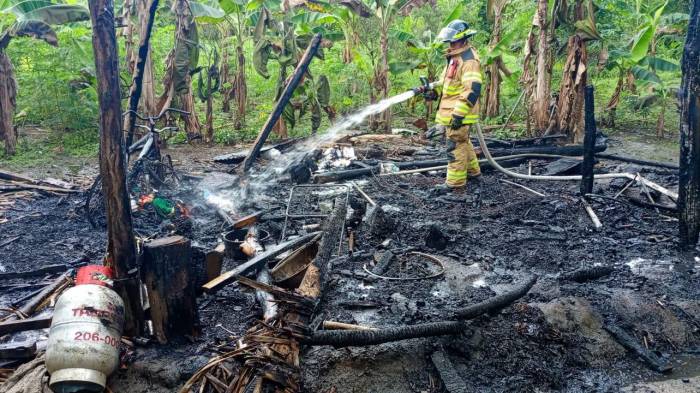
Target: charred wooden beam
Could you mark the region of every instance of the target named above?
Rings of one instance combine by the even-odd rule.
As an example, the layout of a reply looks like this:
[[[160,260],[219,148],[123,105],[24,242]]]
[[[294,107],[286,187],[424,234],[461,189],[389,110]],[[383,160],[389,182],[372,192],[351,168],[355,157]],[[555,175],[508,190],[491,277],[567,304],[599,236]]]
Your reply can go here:
[[[596,135],[596,128],[594,112],[594,91],[593,86],[589,85],[585,87],[585,131],[583,147],[583,162],[581,166],[581,173],[582,177],[580,187],[580,194],[584,196],[593,192],[594,179],[593,170],[595,162],[595,155],[594,150]]]
[[[0,323],[0,336],[11,333],[33,330],[49,328],[52,320],[52,316],[46,316],[42,317],[38,317],[20,320],[16,320],[4,322]]]
[[[467,387],[464,381],[460,376],[446,353],[442,351],[437,351],[430,356],[433,364],[436,368],[445,386],[446,391],[449,393],[467,393],[468,391]]]
[[[95,64],[98,97],[100,112],[99,120],[100,140],[100,174],[102,178],[102,190],[105,201],[107,221],[107,264],[114,268],[116,282],[115,289],[125,301],[125,335],[140,335],[143,322],[143,313],[140,297],[140,286],[138,280],[128,279],[130,270],[136,267],[136,247],[133,230],[130,203],[126,183],[125,151],[122,133],[122,121],[117,41],[114,24],[114,5],[112,0],[95,0],[88,2],[91,18],[93,37],[92,42]]]
[[[672,366],[662,359],[658,357],[655,353],[645,348],[633,338],[633,337],[618,326],[610,324],[606,324],[603,328],[610,333],[612,337],[626,349],[633,352],[653,370],[662,373],[666,373],[672,371]]]
[[[265,263],[288,250],[295,248],[305,243],[310,241],[321,232],[315,232],[286,242],[270,248],[247,262],[239,266],[232,270],[227,272],[212,280],[203,286],[204,292],[213,292],[220,289],[224,286],[236,280],[236,276],[249,273],[258,269]]]
[[[635,158],[628,157],[610,153],[598,153],[595,157],[606,159],[630,163],[647,166],[664,168],[678,170],[679,168],[678,164],[660,162],[658,161],[646,160]]]
[[[610,275],[615,269],[611,266],[595,266],[588,268],[582,268],[572,271],[564,273],[560,276],[560,280],[567,281],[572,281],[580,283],[604,277]]]
[[[72,277],[73,269],[67,271],[58,277],[50,284],[45,287],[35,295],[28,300],[25,304],[18,309],[19,313],[26,316],[31,316],[44,301],[57,291],[61,289],[66,285],[68,285],[71,275]],[[4,321],[10,321],[18,319],[17,315],[11,313]]]
[[[296,68],[281,94],[280,97],[272,111],[253,145],[249,154],[243,162],[243,171],[246,172],[250,169],[258,157],[263,146],[273,127],[277,122],[290,99],[293,93],[305,74],[312,59],[319,49],[321,42],[321,33],[314,35],[305,52],[299,61]]]
[[[0,344],[0,360],[15,359],[30,359],[35,357],[37,352],[37,347],[36,342],[29,342],[25,341],[23,342],[15,342]]]
[[[700,237],[700,67],[697,66],[700,62],[700,1],[695,0],[691,9],[687,35],[682,62],[683,74],[680,97],[681,110],[680,133],[679,196],[678,200],[680,245],[681,249],[688,251],[694,250]]]

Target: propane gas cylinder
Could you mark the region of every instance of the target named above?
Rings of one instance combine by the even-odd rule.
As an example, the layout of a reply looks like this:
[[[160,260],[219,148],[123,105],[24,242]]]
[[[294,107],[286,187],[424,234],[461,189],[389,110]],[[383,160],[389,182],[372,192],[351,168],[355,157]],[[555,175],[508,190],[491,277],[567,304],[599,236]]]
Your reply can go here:
[[[83,391],[102,392],[106,384],[106,378],[119,366],[119,348],[124,318],[124,304],[119,295],[111,289],[112,269],[103,266],[91,265],[81,268],[78,272],[75,286],[65,291],[57,300],[50,329],[46,352],[46,366],[51,376],[49,385],[55,393],[69,393]]]

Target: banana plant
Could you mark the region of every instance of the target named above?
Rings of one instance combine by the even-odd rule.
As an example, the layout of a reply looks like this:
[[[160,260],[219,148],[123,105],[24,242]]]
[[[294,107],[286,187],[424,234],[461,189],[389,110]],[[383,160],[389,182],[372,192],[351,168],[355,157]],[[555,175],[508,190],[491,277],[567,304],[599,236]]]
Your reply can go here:
[[[687,22],[688,14],[676,13],[665,15],[665,11],[669,1],[643,15],[642,12],[642,4],[638,0],[636,9],[643,22],[637,31],[630,45],[629,50],[611,50],[606,66],[607,70],[617,70],[618,76],[616,87],[606,106],[608,114],[607,124],[614,128],[616,110],[620,102],[621,94],[625,89],[633,93],[637,92],[635,82],[638,77],[642,77],[645,84],[657,84],[653,76],[658,65],[661,71],[671,71],[669,64],[674,64],[656,57],[656,48],[658,37],[674,31],[673,26]],[[657,128],[657,132],[662,134],[662,128]],[[661,124],[660,118],[657,124]]]
[[[5,141],[5,155],[11,155],[15,153],[17,137],[13,124],[13,120],[16,103],[17,85],[12,64],[6,52],[7,47],[14,38],[21,37],[29,37],[41,40],[52,46],[58,46],[58,39],[52,25],[62,25],[75,22],[89,20],[89,13],[86,8],[78,5],[51,3],[43,0],[30,0],[18,2],[7,1],[1,4],[7,8],[0,10],[0,14],[13,16],[14,20],[11,25],[0,29],[0,135]]]
[[[206,124],[205,143],[213,143],[213,136],[214,132],[213,127],[213,95],[219,91],[220,85],[219,62],[219,55],[216,48],[212,48],[208,56],[208,63],[207,67],[201,69],[198,73],[198,84],[197,88],[198,96],[202,102],[206,102]],[[202,74],[206,73],[206,82],[203,81]]]
[[[312,134],[316,134],[320,126],[322,118],[322,110],[326,113],[330,120],[333,121],[335,117],[335,110],[330,103],[330,85],[328,79],[325,75],[320,75],[317,80],[310,78],[305,78],[302,84],[299,85],[295,91],[289,105],[286,106],[283,112],[283,116],[286,122],[293,128],[300,119],[307,113],[311,113],[312,130]]]
[[[669,103],[674,96],[674,93],[678,91],[679,86],[670,84],[664,81],[658,74],[658,72],[676,72],[680,70],[679,65],[657,57],[647,56],[636,65],[632,67],[631,71],[634,76],[636,81],[645,89],[647,94],[638,98],[636,107],[639,109],[645,109],[652,106],[657,105],[660,109],[657,119],[656,130],[657,137],[663,138],[665,131],[665,115]]]

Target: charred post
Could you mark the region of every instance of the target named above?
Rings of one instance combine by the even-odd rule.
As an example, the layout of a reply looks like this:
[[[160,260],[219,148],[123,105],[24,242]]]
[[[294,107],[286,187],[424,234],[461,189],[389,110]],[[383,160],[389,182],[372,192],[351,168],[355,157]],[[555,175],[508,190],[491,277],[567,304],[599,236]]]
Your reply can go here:
[[[146,25],[146,30],[141,38],[138,53],[138,58],[134,72],[132,82],[128,104],[128,109],[132,111],[127,115],[126,122],[127,139],[126,146],[130,146],[132,142],[136,118],[135,111],[137,111],[143,87],[144,72],[146,65],[149,52],[151,34],[157,8],[160,0],[151,0],[148,12],[148,19]]]
[[[195,290],[195,281],[191,274],[191,267],[192,252],[189,239],[178,236],[157,239],[145,244],[142,271],[144,283],[146,284],[150,307],[150,313],[155,335],[160,343],[166,343],[177,336],[198,334],[195,327],[198,321]]]
[[[100,113],[99,121],[100,137],[100,173],[102,177],[102,191],[105,199],[108,240],[106,264],[114,268],[116,279],[128,279],[130,269],[136,268],[136,252],[129,198],[126,184],[125,159],[122,131],[118,58],[118,53],[114,22],[114,8],[112,0],[95,0],[89,2],[89,6],[93,32],[93,49],[95,61],[97,85]],[[143,320],[143,312],[140,300],[139,282],[135,279],[118,280],[114,287],[124,300],[125,306],[125,333],[131,335],[140,334]]]
[[[697,0],[693,2],[685,47],[682,62],[683,75],[681,88],[680,153],[679,188],[679,197],[678,201],[680,233],[680,247],[684,250],[691,250],[697,245],[700,232],[700,69],[698,65],[700,61],[700,1]]]
[[[596,128],[594,110],[594,90],[593,86],[589,85],[585,89],[585,133],[583,147],[583,163],[581,169],[581,173],[582,177],[580,187],[580,194],[584,196],[593,192],[594,175],[593,171],[595,156],[595,152]]]
[[[288,82],[283,91],[272,112],[268,118],[252,147],[249,154],[243,162],[243,169],[246,173],[250,169],[256,160],[267,138],[280,117],[285,107],[291,98],[294,91],[304,76],[313,57],[319,49],[321,42],[321,34],[316,34],[311,41]]]

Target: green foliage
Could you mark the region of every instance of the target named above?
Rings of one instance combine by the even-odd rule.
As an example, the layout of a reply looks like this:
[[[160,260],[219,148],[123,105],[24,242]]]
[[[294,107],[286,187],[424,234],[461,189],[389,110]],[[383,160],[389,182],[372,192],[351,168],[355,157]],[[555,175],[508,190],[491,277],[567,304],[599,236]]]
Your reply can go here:
[[[222,49],[228,43],[242,42],[246,59],[246,76],[248,80],[248,113],[244,130],[234,130],[231,114],[219,112],[221,95],[214,94],[214,115],[215,141],[219,143],[239,143],[253,139],[272,109],[284,67],[288,70],[312,33],[321,32],[328,41],[324,46],[323,61],[314,60],[309,71],[315,80],[305,82],[295,97],[298,105],[293,117],[294,127],[289,136],[307,135],[319,120],[313,113],[315,107],[335,107],[340,116],[368,104],[379,60],[381,28],[388,27],[391,95],[419,85],[418,76],[439,75],[444,66],[443,47],[432,38],[443,25],[457,18],[465,19],[479,32],[472,40],[480,54],[483,66],[499,55],[514,74],[503,81],[501,101],[507,116],[522,90],[518,80],[522,66],[522,49],[536,8],[532,0],[511,0],[505,12],[501,40],[491,49],[488,45],[492,23],[488,18],[488,2],[471,0],[438,0],[434,7],[427,4],[414,9],[406,16],[398,11],[407,2],[382,0],[345,1],[343,5],[314,1],[283,14],[280,0],[204,0],[190,4],[197,26],[176,52],[180,78],[201,67],[201,72],[194,76],[195,90],[205,97],[214,92],[206,89],[211,70],[210,56],[198,56],[201,47]],[[688,2],[596,0],[594,9],[595,27],[587,22],[556,28],[553,52],[564,53],[567,37],[576,32],[600,40],[588,42],[590,82],[596,87],[597,106],[601,114],[619,79],[631,73],[638,91],[624,89],[617,113],[622,127],[649,128],[649,118],[660,114],[662,102],[671,103],[681,74],[678,68],[687,21]],[[94,67],[89,23],[72,23],[65,26],[53,27],[59,48],[17,35],[6,50],[14,65],[18,84],[17,113],[23,113],[20,134],[25,126],[37,126],[50,131],[51,135],[37,143],[23,137],[20,142],[17,160],[37,160],[43,157],[97,155],[97,98],[94,86]],[[166,3],[159,10],[151,42],[157,94],[161,95],[166,55],[174,46],[174,16]],[[60,21],[60,15],[52,12],[77,6],[37,0],[22,2],[0,0],[0,28],[4,32],[27,15],[40,15]],[[124,97],[131,79],[124,65],[124,37],[119,36]],[[560,54],[554,62],[553,89],[557,89],[564,59]],[[397,125],[415,118],[400,104],[395,109]],[[522,104],[516,110],[512,123],[522,123],[526,112]],[[669,109],[665,116],[670,130],[677,120]],[[233,86],[232,79],[219,85],[228,92]],[[508,131],[503,137],[515,137],[523,130]],[[228,59],[230,68],[237,67],[234,55]],[[197,102],[197,110],[202,117],[204,104]],[[320,131],[330,122],[325,118],[320,121]],[[284,20],[290,29],[286,31],[279,27]],[[59,8],[35,12],[49,5]],[[634,109],[644,102],[644,110]],[[505,120],[496,117],[494,125]],[[37,33],[34,37],[51,36]],[[170,142],[185,141],[183,137]]]

